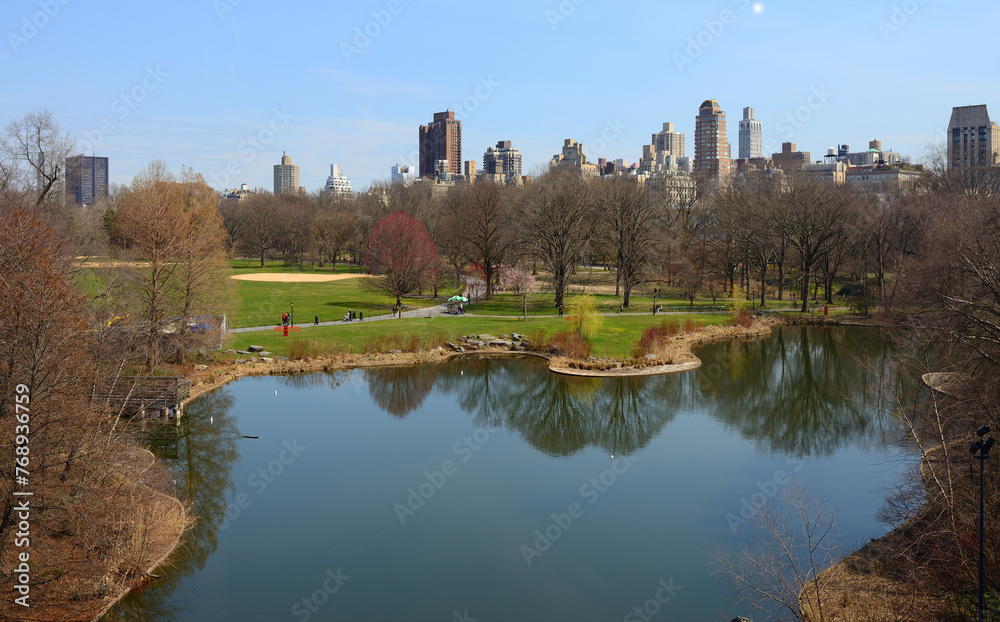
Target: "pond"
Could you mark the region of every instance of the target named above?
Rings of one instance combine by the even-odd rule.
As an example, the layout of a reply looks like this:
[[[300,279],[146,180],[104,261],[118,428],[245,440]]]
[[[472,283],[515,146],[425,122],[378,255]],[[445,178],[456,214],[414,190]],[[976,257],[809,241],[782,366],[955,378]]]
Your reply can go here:
[[[897,480],[905,461],[890,447],[896,431],[877,396],[891,353],[875,331],[786,326],[762,341],[714,343],[697,351],[704,364],[697,371],[656,377],[592,379],[554,376],[543,360],[527,357],[464,357],[436,365],[241,379],[190,403],[180,426],[157,429],[147,440],[175,473],[177,493],[188,498],[199,521],[158,581],[120,602],[104,619],[157,621],[256,620],[514,621],[727,620],[742,612],[710,575],[709,553],[718,546],[736,546],[757,536],[740,518],[743,505],[796,483],[806,484],[836,508],[845,554],[887,530],[874,519],[885,488]],[[656,606],[636,618],[634,609],[652,601]]]

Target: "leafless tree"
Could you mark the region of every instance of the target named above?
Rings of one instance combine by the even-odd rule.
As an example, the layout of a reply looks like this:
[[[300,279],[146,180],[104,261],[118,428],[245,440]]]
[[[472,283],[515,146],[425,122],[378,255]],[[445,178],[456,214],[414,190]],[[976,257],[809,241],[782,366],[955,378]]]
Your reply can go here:
[[[646,279],[651,260],[664,233],[666,224],[665,205],[645,186],[628,177],[616,177],[601,185],[599,199],[600,207],[598,212],[602,223],[603,236],[611,253],[611,260],[617,271],[616,283],[622,286],[623,307],[628,309],[633,288]]]
[[[245,199],[246,219],[241,229],[241,238],[247,249],[260,257],[260,267],[264,267],[268,251],[273,250],[284,234],[285,222],[280,203],[275,196],[268,193],[259,193]]]
[[[750,606],[771,620],[785,620],[790,618],[804,622],[824,622],[823,596],[828,578],[820,572],[836,561],[836,513],[828,504],[803,487],[793,483],[779,493],[777,504],[773,501],[756,505],[753,514],[747,521],[760,537],[756,545],[741,545],[735,552],[720,547],[712,556],[713,574],[724,583],[730,585],[738,602]]]
[[[482,271],[486,285],[485,298],[491,299],[497,273],[508,261],[514,260],[520,242],[515,224],[513,211],[504,188],[498,184],[482,183],[473,186],[459,193],[455,212],[448,226],[453,227],[460,249],[466,260]]]
[[[17,187],[34,196],[37,205],[42,205],[54,198],[63,189],[65,162],[74,146],[72,138],[59,128],[48,108],[9,122],[0,138],[0,188],[6,189]]]
[[[538,259],[542,260],[550,272],[555,293],[555,305],[563,304],[567,278],[597,226],[595,185],[577,174],[565,171],[553,170],[540,177],[528,188],[524,190],[523,200],[520,204],[520,220],[526,243],[535,249]]]

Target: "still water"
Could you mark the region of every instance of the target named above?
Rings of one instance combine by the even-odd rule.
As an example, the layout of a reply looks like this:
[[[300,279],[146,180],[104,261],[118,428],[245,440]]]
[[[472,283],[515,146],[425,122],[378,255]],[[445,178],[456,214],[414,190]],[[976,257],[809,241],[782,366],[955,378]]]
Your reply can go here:
[[[697,352],[705,364],[695,372],[648,378],[578,379],[549,374],[544,361],[528,357],[455,359],[441,365],[242,379],[190,403],[181,426],[149,436],[154,450],[174,470],[177,492],[191,501],[198,523],[157,582],[126,599],[104,618],[109,621],[265,621],[304,620],[441,622],[469,620],[514,622],[639,620],[629,613],[660,595],[652,620],[725,621],[742,612],[710,575],[709,552],[751,541],[757,534],[738,521],[744,499],[794,483],[808,484],[836,509],[845,554],[887,530],[875,520],[883,488],[895,482],[904,462],[888,445],[895,431],[876,394],[891,354],[874,331],[787,327],[764,341],[716,343]]]

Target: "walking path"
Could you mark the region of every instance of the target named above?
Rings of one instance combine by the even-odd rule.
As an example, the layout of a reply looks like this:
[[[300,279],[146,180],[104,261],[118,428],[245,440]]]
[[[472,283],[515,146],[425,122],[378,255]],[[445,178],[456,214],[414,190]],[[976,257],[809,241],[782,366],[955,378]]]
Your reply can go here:
[[[499,315],[467,313],[463,315],[453,315],[446,312],[448,305],[438,305],[434,306],[402,312],[402,318],[463,317],[521,319],[522,315]],[[330,326],[353,325],[370,322],[400,319],[390,314],[368,317],[363,322],[359,320],[348,322],[342,321],[322,322],[317,325],[311,323],[296,325],[296,328],[305,329],[321,326]],[[272,330],[282,325],[278,324],[272,326],[261,326],[230,329],[229,333],[237,333],[258,332]],[[630,316],[651,315],[647,313],[625,313],[610,312],[598,314],[603,316],[612,317],[624,315]],[[692,313],[688,311],[665,311],[655,314],[664,316],[673,315],[688,315]],[[562,316],[554,315],[528,315],[532,319],[557,318]],[[695,313],[713,314],[730,313],[727,311],[695,311]]]
[[[400,318],[390,314],[366,317],[364,320],[320,322],[318,325],[310,323],[296,325],[295,328],[305,329],[320,326],[334,326],[359,324],[378,321],[382,321],[405,318],[425,318],[438,317],[450,315],[446,313],[447,305],[437,305],[430,307],[422,308],[409,311],[403,311]],[[230,329],[229,333],[238,333],[266,331],[281,327],[280,323],[273,326],[266,326],[250,327]]]

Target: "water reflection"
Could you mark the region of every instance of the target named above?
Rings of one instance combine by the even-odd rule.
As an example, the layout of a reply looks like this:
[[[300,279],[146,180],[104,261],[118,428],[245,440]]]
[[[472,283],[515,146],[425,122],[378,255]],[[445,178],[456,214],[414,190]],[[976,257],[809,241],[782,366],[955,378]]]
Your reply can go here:
[[[232,471],[240,456],[238,446],[239,434],[235,417],[231,411],[233,399],[226,390],[218,390],[196,399],[187,406],[180,425],[158,424],[144,431],[158,441],[150,447],[170,469],[174,476],[175,493],[188,505],[197,522],[185,538],[184,544],[157,573],[162,577],[154,582],[155,589],[145,589],[126,598],[103,617],[103,621],[147,621],[165,622],[178,619],[178,614],[186,609],[183,599],[176,596],[175,591],[189,577],[200,571],[217,546],[219,526],[224,518],[227,494],[234,489]]]
[[[871,373],[871,369],[887,370],[888,346],[871,331],[804,327],[777,330],[772,338],[760,341],[718,343],[699,352],[704,365],[695,372],[696,384],[712,415],[745,438],[755,441],[759,448],[804,457],[829,454],[845,444],[866,445],[879,439],[884,431],[881,417],[873,417],[873,412],[881,411],[876,389],[882,385],[882,377]]]
[[[848,442],[864,445],[882,440],[882,420],[872,417],[873,405],[864,397],[884,379],[870,368],[886,369],[888,346],[871,331],[788,326],[762,341],[715,343],[698,351],[704,365],[693,374],[606,379],[557,376],[548,372],[544,360],[470,355],[435,366],[401,367],[366,371],[370,394],[383,409],[400,418],[418,408],[435,387],[455,397],[461,409],[471,414],[476,425],[515,429],[529,444],[550,455],[567,456],[591,446],[622,454],[633,453],[648,444],[682,409],[701,408],[766,451],[780,451],[800,457],[827,455]],[[870,361],[862,366],[860,358]]]

